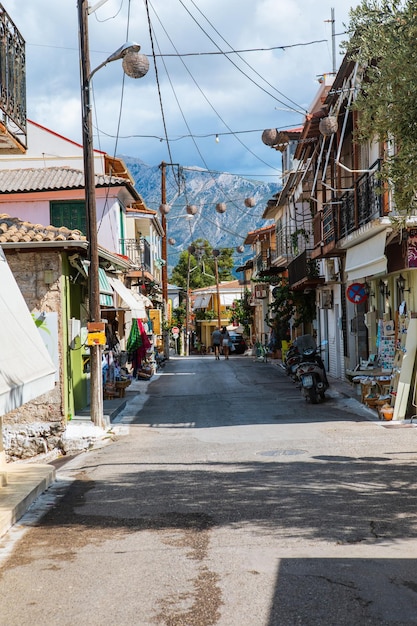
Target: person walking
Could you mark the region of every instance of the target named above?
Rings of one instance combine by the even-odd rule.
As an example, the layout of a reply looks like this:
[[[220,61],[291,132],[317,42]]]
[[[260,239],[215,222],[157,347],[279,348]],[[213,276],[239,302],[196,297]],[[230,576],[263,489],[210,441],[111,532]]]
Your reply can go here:
[[[225,326],[223,326],[221,331],[223,355],[225,356],[225,359],[229,359],[229,349],[230,335]]]
[[[220,347],[222,340],[222,334],[219,327],[217,327],[213,332],[211,337],[212,345],[216,360],[219,360],[220,348]]]

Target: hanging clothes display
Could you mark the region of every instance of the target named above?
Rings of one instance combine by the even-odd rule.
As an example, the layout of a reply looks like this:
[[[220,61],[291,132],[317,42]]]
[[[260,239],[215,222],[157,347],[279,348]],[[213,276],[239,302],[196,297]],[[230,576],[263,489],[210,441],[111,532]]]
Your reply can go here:
[[[135,318],[132,320],[132,324],[127,344],[127,350],[130,356],[133,370],[132,374],[135,379],[145,357],[147,352],[151,347],[151,343],[148,338],[143,324],[141,320]]]

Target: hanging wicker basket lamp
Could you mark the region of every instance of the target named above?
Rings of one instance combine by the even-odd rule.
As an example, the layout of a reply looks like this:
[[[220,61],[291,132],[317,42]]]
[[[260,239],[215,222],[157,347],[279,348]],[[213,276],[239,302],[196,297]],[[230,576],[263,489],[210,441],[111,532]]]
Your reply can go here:
[[[149,69],[149,60],[146,55],[138,53],[139,52],[132,50],[128,50],[124,56],[122,62],[122,66],[124,71],[129,77],[137,79],[142,77],[146,75]]]
[[[168,242],[170,245],[174,245],[176,244],[176,240],[174,238],[170,238],[169,237]]]
[[[243,253],[245,249],[246,248],[242,245],[241,245],[237,247],[236,250],[239,253]]]
[[[254,197],[249,197],[244,200],[245,207],[252,208],[256,205],[256,201]]]
[[[159,210],[162,215],[166,215],[169,213],[170,209],[170,205],[166,204],[162,204],[159,206]]]
[[[279,133],[278,133],[277,129],[267,129],[263,131],[262,136],[262,141],[265,145],[269,146],[273,146],[277,144],[278,142],[278,137]]]
[[[226,212],[226,204],[224,203],[217,203],[216,206],[216,211],[221,214]]]
[[[329,136],[337,132],[338,128],[338,124],[337,117],[333,115],[329,115],[329,116],[322,118],[319,123],[319,129],[321,134],[325,136]]]
[[[186,207],[186,211],[188,215],[194,215],[196,214],[198,210],[196,205],[187,205]]]

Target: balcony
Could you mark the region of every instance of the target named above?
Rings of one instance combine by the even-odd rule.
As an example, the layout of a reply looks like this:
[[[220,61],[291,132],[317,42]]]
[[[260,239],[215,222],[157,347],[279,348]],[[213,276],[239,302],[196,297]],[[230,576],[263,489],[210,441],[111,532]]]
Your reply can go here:
[[[380,184],[378,177],[380,166],[380,161],[376,161],[370,169],[377,168],[375,172],[363,174],[356,182],[354,190],[345,192],[343,195],[324,205],[322,210],[317,213],[313,220],[314,243],[313,258],[332,256],[338,254],[337,242],[356,231],[362,226],[378,218],[383,217],[383,211],[382,196],[379,190]]]
[[[324,283],[324,277],[319,275],[318,261],[313,258],[312,259],[311,250],[306,249],[291,262],[288,266],[288,282],[291,289],[296,290],[303,290],[307,288],[314,288],[319,284]]]
[[[151,256],[150,243],[143,237],[137,240],[135,239],[121,239],[120,242],[121,253],[128,256],[131,260],[133,264],[146,271],[151,272]]]
[[[0,108],[3,114],[0,123],[0,154],[20,154],[26,152],[27,134],[26,101],[26,78],[25,43],[23,38],[4,8],[0,4],[0,26],[2,34],[0,45],[0,79],[1,83],[0,94]]]

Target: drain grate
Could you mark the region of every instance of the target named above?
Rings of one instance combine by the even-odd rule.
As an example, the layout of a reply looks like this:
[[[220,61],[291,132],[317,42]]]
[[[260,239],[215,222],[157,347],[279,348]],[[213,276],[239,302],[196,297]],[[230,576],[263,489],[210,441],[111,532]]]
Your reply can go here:
[[[259,452],[257,454],[261,456],[271,457],[280,456],[291,456],[307,454],[307,450],[295,449],[274,449],[276,450],[272,450]]]

